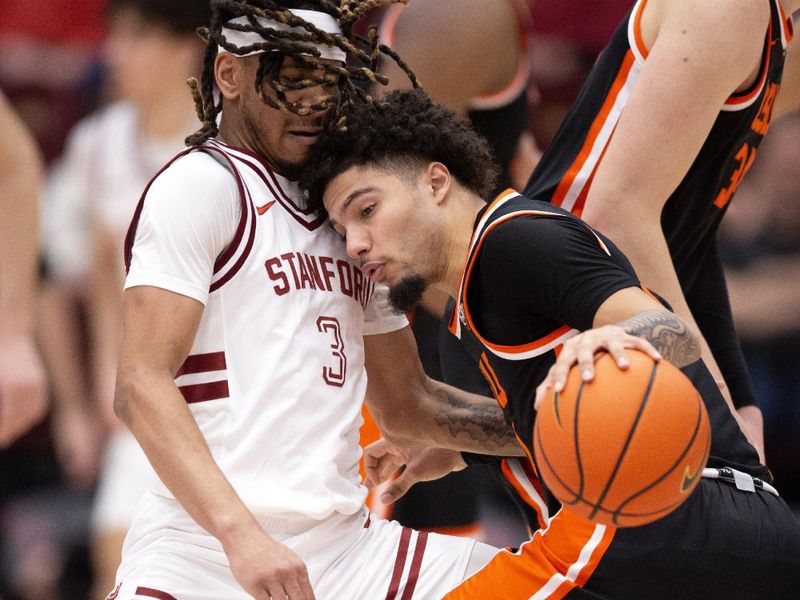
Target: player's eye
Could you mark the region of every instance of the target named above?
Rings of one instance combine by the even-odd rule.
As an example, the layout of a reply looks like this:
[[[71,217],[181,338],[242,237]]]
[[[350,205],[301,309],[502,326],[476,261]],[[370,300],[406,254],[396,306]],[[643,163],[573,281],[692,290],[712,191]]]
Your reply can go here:
[[[369,204],[364,206],[361,210],[361,215],[362,217],[366,217],[370,215],[374,212],[375,205],[373,204]]]

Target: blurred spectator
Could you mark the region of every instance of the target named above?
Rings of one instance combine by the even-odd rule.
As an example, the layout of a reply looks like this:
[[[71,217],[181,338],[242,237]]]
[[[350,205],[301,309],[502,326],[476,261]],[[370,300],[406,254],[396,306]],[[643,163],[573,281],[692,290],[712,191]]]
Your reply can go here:
[[[34,338],[36,325],[36,271],[39,240],[39,196],[43,168],[41,155],[29,132],[14,112],[4,95],[0,94],[0,205],[0,447],[5,448],[24,434],[43,417],[46,411],[46,380]],[[9,598],[42,598],[57,597],[58,580],[62,572],[63,547],[43,531],[55,531],[58,527],[37,527],[39,512],[28,492],[57,481],[45,437],[32,435],[0,452],[0,596],[4,597],[9,588],[19,593]],[[21,514],[13,505],[28,509]],[[70,519],[80,528],[79,520]]]
[[[101,447],[106,433],[112,430],[93,516],[97,598],[104,598],[113,580],[127,523],[136,501],[136,488],[150,468],[136,443],[120,431],[110,406],[113,393],[118,299],[122,284],[122,240],[134,206],[148,180],[164,162],[183,147],[183,138],[195,128],[193,101],[184,80],[198,72],[202,46],[194,30],[205,22],[208,8],[202,1],[93,0],[62,7],[63,0],[47,3],[6,0],[0,13],[0,81],[7,84],[14,103],[39,139],[48,159],[58,156],[69,129],[95,102],[102,83],[109,105],[79,124],[70,135],[69,147],[47,178],[42,208],[45,268],[38,327],[54,401],[50,422],[52,441],[61,469],[52,460],[49,442],[42,431],[0,456],[2,493],[0,502],[0,598],[87,598],[91,570],[87,561],[91,503]],[[36,234],[17,219],[7,219],[3,209],[3,244],[16,240],[5,229]],[[15,244],[15,267],[24,268],[23,245]],[[16,308],[34,308],[31,299],[15,303]],[[23,144],[16,152],[21,161],[30,155]],[[4,188],[16,181],[4,174],[0,182]],[[103,7],[108,18],[108,36],[104,38]],[[4,310],[0,316],[14,317],[16,313]],[[9,290],[4,277],[0,290]]]
[[[108,433],[92,519],[92,553],[95,581],[94,598],[103,598],[112,589],[124,539],[139,497],[154,474],[134,437],[118,422],[112,408],[120,327],[120,303],[124,274],[122,259],[124,237],[139,196],[159,168],[184,147],[184,138],[196,128],[193,100],[185,81],[198,73],[203,46],[195,30],[209,21],[209,5],[195,0],[110,0],[107,6],[108,30],[104,45],[108,93],[113,102],[80,122],[70,134],[65,152],[52,171],[45,193],[45,208],[51,216],[45,229],[45,253],[50,275],[47,293],[50,329],[43,330],[59,406],[55,442],[74,484],[83,486],[94,475],[97,432]],[[77,303],[85,312],[88,348],[82,353],[79,320],[66,307]],[[86,398],[92,394],[96,402],[88,406],[93,417],[87,418]],[[89,369],[80,360],[88,355]]]
[[[734,319],[764,417],[766,457],[783,497],[800,509],[800,371],[797,358],[800,354],[800,312],[797,307],[800,296],[800,113],[793,113],[775,121],[759,150],[759,159],[741,185],[720,233],[720,250],[724,262]]]
[[[34,342],[34,306],[36,282],[36,269],[39,228],[38,196],[42,178],[42,163],[38,148],[4,96],[0,93],[0,175],[0,447],[6,447],[44,417],[46,406],[44,374]]]

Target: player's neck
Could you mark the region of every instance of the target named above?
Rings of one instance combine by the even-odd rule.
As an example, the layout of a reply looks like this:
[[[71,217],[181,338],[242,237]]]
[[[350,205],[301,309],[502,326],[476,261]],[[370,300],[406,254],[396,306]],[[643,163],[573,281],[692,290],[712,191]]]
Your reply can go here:
[[[456,186],[453,192],[453,197],[448,203],[447,227],[446,236],[446,247],[447,264],[445,274],[439,286],[444,289],[453,297],[457,295],[470,246],[474,224],[477,214],[486,205],[480,197],[460,186]]]

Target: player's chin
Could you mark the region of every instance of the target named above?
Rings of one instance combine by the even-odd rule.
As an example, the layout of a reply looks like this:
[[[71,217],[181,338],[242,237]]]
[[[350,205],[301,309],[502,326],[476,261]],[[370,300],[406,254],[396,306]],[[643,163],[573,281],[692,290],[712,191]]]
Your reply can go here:
[[[414,309],[421,300],[424,293],[428,286],[428,284],[422,276],[416,273],[413,273],[402,277],[389,287],[389,301],[394,310],[400,313],[407,313]]]
[[[308,157],[308,152],[303,153],[298,153],[300,156],[294,156],[290,159],[283,159],[276,167],[278,172],[289,180],[295,181],[299,180]]]

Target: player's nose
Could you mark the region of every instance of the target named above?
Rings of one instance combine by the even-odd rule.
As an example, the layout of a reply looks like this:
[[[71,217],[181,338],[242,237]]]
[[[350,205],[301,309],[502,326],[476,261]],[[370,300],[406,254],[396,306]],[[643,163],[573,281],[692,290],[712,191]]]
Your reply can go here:
[[[350,258],[357,259],[361,258],[372,247],[367,232],[360,228],[351,228],[347,233],[346,239],[347,253]]]

